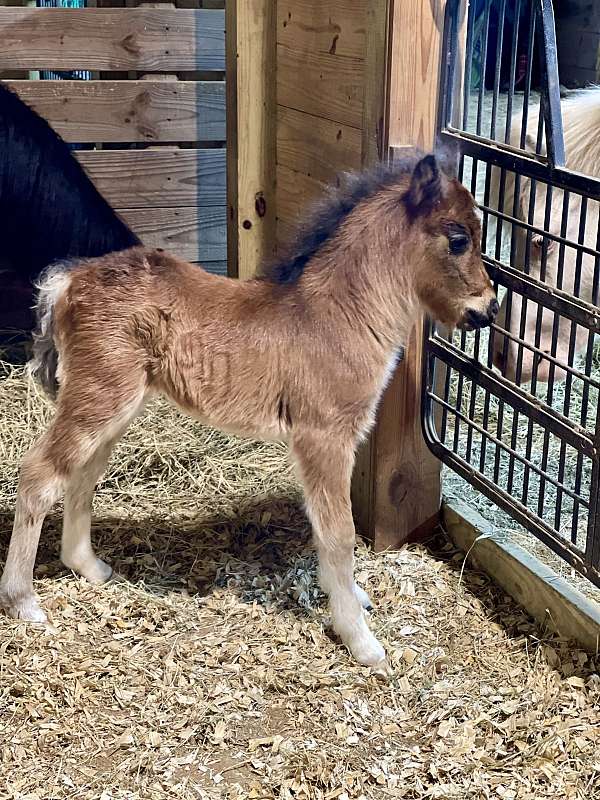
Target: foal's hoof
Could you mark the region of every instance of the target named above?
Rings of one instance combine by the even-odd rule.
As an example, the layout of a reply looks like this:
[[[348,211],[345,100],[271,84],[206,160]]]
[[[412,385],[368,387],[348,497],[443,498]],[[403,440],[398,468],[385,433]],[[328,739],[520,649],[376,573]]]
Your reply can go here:
[[[16,600],[10,600],[3,597],[0,603],[6,611],[7,615],[13,619],[35,623],[47,623],[47,617],[34,596],[30,596]]]
[[[386,657],[379,662],[371,667],[372,672],[375,676],[384,680],[389,680],[393,675],[393,670]]]
[[[111,566],[100,559],[96,558],[86,563],[71,563],[67,560],[63,558],[63,562],[66,567],[83,576],[89,582],[93,584],[101,584],[106,582],[111,578],[113,571]]]
[[[87,571],[87,574],[83,575],[90,583],[97,584],[101,584],[107,582],[113,576],[113,570],[110,565],[100,559],[96,559],[93,569]]]

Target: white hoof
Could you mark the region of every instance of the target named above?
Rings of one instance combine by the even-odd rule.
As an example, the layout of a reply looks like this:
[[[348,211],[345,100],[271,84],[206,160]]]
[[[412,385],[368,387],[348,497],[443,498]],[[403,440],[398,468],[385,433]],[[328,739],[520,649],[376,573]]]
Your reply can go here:
[[[3,595],[0,605],[5,609],[8,616],[14,619],[37,623],[47,623],[47,616],[40,606],[37,599],[34,595],[29,595],[16,600],[12,600]]]
[[[84,563],[70,563],[63,559],[63,563],[70,569],[80,574],[92,584],[102,584],[109,580],[113,571],[110,565],[98,558],[95,557]]]
[[[362,665],[374,668],[386,659],[386,655],[385,650],[375,637],[370,631],[366,631],[348,643],[349,649],[356,661]]]
[[[369,611],[373,609],[373,604],[369,596],[359,585],[355,583],[354,586],[354,591],[357,598],[363,608]]]
[[[371,669],[374,675],[380,678],[385,680],[390,679],[393,675],[393,671],[391,666],[385,657],[382,661],[377,664],[371,666]]]

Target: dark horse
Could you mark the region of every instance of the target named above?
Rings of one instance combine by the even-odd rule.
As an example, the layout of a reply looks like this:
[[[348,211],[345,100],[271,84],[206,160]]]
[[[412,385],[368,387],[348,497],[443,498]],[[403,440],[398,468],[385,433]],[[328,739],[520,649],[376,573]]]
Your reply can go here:
[[[27,311],[33,298],[32,284],[49,263],[71,257],[99,256],[140,244],[139,239],[125,224],[97,190],[66,144],[48,123],[22,101],[13,91],[0,81],[0,328],[33,326],[33,316]]]

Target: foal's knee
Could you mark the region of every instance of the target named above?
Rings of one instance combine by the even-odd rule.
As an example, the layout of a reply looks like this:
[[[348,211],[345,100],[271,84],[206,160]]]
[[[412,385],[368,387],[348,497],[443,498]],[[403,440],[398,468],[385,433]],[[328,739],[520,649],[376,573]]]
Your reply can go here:
[[[34,518],[46,515],[60,498],[63,488],[63,481],[52,463],[43,456],[38,450],[34,449],[25,456],[21,468],[18,490],[18,496],[22,511]]]

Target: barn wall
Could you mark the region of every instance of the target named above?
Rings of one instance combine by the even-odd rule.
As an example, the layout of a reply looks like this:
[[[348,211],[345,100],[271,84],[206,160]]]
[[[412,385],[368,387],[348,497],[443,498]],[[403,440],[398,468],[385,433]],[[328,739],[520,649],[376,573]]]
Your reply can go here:
[[[0,78],[9,79],[21,97],[49,121],[66,142],[88,145],[75,154],[102,193],[147,245],[164,247],[193,262],[202,262],[210,271],[226,271],[227,206],[226,195],[226,128],[224,3],[187,0],[160,3],[141,0],[88,0],[88,8],[72,10],[33,7],[25,0],[0,0],[0,29],[3,45],[0,55]],[[22,80],[37,70],[91,70],[93,81]]]
[[[293,233],[307,203],[321,195],[325,186],[334,182],[340,171],[356,169],[361,167],[365,85],[367,6],[366,0],[277,0],[277,239],[280,244],[285,243]]]

